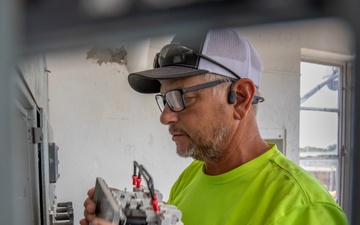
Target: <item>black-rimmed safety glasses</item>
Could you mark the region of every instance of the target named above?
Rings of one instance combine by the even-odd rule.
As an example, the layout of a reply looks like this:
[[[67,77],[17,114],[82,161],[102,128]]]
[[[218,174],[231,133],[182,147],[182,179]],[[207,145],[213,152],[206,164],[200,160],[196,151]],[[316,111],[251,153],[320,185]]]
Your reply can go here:
[[[179,112],[183,111],[186,107],[186,102],[184,97],[183,94],[193,91],[207,88],[216,86],[217,85],[226,82],[235,82],[237,81],[215,80],[217,81],[213,81],[181,89],[176,89],[170,90],[163,95],[159,94],[155,95],[155,97],[158,107],[162,113],[164,109],[166,104],[168,105],[170,109],[174,112]],[[253,99],[252,104],[257,104],[264,101],[265,100],[263,97],[259,96],[254,96]]]
[[[232,81],[221,80],[217,80],[215,81],[209,82],[181,89],[176,89],[170,90],[163,95],[159,94],[158,93],[155,97],[156,101],[161,112],[163,112],[165,105],[167,104],[172,111],[175,112],[179,112],[184,110],[186,106],[186,102],[184,97],[183,94],[193,91],[207,88],[216,86],[217,85],[226,82],[230,82]]]
[[[235,76],[236,78],[241,79],[241,77],[233,71],[227,67],[213,59],[209,57],[184,46],[176,44],[168,44],[163,47],[160,52],[155,55],[153,66],[156,68],[168,66],[182,66],[191,68],[195,68],[199,60],[199,57],[203,58],[221,67],[229,72]]]

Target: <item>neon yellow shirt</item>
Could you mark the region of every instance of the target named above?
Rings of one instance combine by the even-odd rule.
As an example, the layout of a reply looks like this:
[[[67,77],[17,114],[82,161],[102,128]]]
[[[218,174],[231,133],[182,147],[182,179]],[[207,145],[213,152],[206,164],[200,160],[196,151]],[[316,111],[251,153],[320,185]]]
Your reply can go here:
[[[318,180],[288,159],[278,151],[276,145],[271,145],[271,149],[255,159],[229,172],[216,176],[209,176],[203,173],[204,162],[195,161],[186,168],[172,187],[168,203],[176,206],[183,213],[182,220],[185,225],[286,225],[344,225],[349,224],[345,214]]]

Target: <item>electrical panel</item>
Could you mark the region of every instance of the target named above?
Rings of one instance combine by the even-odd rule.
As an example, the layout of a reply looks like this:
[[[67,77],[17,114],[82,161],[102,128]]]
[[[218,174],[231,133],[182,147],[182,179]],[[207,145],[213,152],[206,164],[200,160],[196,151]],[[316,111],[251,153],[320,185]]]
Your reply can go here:
[[[93,197],[96,207],[95,214],[100,217],[114,224],[125,225],[183,225],[181,220],[182,214],[175,206],[163,203],[162,200],[162,194],[154,188],[154,184],[152,178],[146,169],[141,165],[134,161],[134,173],[132,177],[133,191],[110,189],[102,178],[98,177],[96,180],[94,198]],[[142,177],[145,179],[148,187],[141,185]]]

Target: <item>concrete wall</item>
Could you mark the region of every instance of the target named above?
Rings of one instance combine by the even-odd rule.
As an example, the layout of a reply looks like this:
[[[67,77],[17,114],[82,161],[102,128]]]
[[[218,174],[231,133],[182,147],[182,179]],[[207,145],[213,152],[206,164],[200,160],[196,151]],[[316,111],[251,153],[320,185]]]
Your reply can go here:
[[[160,124],[159,119],[160,114],[153,95],[143,95],[132,91],[127,82],[128,71],[150,68],[154,54],[171,36],[141,41],[140,45],[128,44],[128,66],[117,63],[104,63],[100,65],[94,59],[85,59],[91,47],[68,52],[48,53],[46,58],[49,70],[50,121],[53,129],[55,141],[60,148],[59,152],[61,177],[58,182],[57,191],[59,201],[73,201],[76,221],[82,218],[82,205],[88,189],[93,186],[97,176],[103,177],[109,185],[119,188],[131,187],[132,161],[136,160],[145,166],[153,177],[155,185],[164,195],[166,200],[171,186],[185,166],[190,163],[192,159],[182,159],[176,155],[174,146],[166,127]],[[300,23],[290,23],[248,27],[239,29],[252,43],[257,50],[263,62],[265,71],[260,89],[266,101],[260,105],[258,117],[260,129],[266,138],[271,138],[275,131],[285,134],[285,152],[288,157],[297,162],[298,158],[300,73],[301,49],[306,48],[346,55],[352,55],[352,45],[351,34],[343,23],[333,20],[323,20],[319,21],[307,21]]]

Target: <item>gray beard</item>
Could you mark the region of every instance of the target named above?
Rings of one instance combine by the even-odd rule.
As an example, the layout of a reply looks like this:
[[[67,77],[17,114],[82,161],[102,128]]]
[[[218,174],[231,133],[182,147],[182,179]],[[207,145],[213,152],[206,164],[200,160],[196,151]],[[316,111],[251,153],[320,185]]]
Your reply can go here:
[[[200,143],[202,142],[200,136],[195,137],[190,143],[185,153],[180,153],[179,151],[177,152],[179,156],[187,158],[187,157],[191,157],[197,160],[204,161],[208,159],[215,160],[220,159],[224,156],[225,150],[219,148],[220,143],[224,140],[224,138],[228,136],[230,132],[228,128],[224,126],[223,125],[220,129],[213,131],[212,134],[211,138],[204,143]]]

